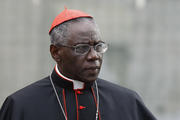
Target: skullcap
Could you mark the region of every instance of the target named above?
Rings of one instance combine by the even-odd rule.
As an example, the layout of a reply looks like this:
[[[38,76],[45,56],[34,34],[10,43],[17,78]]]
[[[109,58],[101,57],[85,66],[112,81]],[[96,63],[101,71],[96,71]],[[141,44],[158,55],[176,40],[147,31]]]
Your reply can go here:
[[[74,19],[82,17],[86,17],[93,18],[92,16],[88,15],[88,14],[78,10],[67,9],[65,6],[65,9],[58,15],[57,15],[52,23],[51,27],[49,31],[49,35],[50,33],[54,27],[55,27],[63,23],[64,22]]]

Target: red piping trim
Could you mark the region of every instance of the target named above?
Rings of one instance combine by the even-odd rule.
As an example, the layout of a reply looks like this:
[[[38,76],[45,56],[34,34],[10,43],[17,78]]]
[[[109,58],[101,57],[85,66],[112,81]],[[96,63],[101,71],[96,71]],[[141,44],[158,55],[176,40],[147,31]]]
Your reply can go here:
[[[96,97],[94,91],[95,90],[91,87],[92,92],[93,94],[94,100],[96,104],[96,109],[97,107],[97,102]],[[99,120],[101,120],[100,113],[99,109],[98,112]]]
[[[68,120],[67,115],[67,110],[66,103],[65,90],[63,88],[63,96],[64,100],[63,98],[64,102],[65,112],[67,120]]]
[[[67,79],[61,75],[57,72],[56,65],[54,68],[56,73],[62,78],[65,80],[66,80],[73,83],[73,90],[84,90],[85,88],[85,83],[83,84],[83,88],[81,89],[74,89],[74,83],[71,81]]]
[[[76,101],[77,113],[77,120],[79,120],[79,115],[78,108],[79,108],[77,95],[76,90],[75,92]]]

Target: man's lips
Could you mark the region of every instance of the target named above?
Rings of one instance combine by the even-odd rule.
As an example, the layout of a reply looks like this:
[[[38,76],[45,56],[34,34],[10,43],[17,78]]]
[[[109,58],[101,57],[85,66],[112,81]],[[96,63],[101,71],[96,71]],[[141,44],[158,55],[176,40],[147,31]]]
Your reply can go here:
[[[92,66],[90,67],[86,67],[85,70],[93,70],[100,69],[100,66]]]

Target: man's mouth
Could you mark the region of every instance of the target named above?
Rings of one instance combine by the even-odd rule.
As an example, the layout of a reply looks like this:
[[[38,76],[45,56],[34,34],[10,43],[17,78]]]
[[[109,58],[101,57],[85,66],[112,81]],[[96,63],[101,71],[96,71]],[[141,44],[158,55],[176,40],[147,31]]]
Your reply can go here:
[[[94,75],[99,73],[100,67],[99,66],[95,66],[93,67],[89,67],[84,70],[89,74],[90,74]]]
[[[88,67],[84,69],[86,70],[96,70],[101,68],[98,66],[92,66],[94,67]]]

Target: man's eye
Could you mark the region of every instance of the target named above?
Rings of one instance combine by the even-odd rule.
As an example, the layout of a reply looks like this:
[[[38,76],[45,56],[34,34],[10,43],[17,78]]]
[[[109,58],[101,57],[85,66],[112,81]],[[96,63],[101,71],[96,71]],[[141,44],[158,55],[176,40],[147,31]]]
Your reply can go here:
[[[96,47],[96,51],[98,51],[98,52],[102,51],[102,45],[97,45]]]
[[[86,52],[89,48],[89,46],[85,45],[81,46],[76,47],[76,52]]]
[[[77,49],[79,49],[84,50],[89,48],[89,46],[85,45],[87,46],[83,45],[85,46],[78,46]]]

